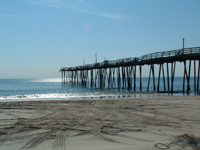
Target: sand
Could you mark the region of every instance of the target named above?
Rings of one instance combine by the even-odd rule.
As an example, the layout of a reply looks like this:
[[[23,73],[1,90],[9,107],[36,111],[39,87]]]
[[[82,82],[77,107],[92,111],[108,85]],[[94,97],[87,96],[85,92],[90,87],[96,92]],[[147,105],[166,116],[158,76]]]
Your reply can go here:
[[[81,100],[28,101],[14,102],[0,102],[0,150],[71,150],[157,150],[161,149],[178,150],[195,150],[200,149],[200,96],[166,96],[164,97],[138,98],[99,99]]]

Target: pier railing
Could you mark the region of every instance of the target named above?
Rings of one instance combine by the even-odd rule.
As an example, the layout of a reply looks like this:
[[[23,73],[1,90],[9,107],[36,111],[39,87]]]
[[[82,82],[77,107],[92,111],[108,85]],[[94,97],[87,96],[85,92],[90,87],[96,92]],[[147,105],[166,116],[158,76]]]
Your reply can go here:
[[[200,47],[193,47],[191,48],[187,48],[175,50],[159,52],[152,53],[145,55],[144,55],[140,57],[136,57],[124,58],[116,60],[106,60],[102,62],[98,63],[88,64],[82,66],[68,67],[64,67],[59,70],[62,71],[69,71],[78,70],[82,70],[89,69],[87,70],[93,69],[106,68],[117,67],[127,65],[134,65],[143,64],[141,63],[147,64],[151,61],[158,59],[161,59],[159,60],[166,58],[164,59],[171,58],[178,58],[195,55],[198,54],[200,55]],[[148,62],[148,63],[145,62],[149,61]]]

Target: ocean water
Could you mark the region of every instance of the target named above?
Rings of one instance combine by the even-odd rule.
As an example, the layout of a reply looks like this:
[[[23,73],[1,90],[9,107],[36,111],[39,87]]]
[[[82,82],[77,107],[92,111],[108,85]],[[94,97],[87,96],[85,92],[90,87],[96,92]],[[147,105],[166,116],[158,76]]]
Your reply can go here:
[[[153,84],[151,78],[150,86],[150,90],[148,93],[147,90],[148,78],[143,77],[142,80],[143,87],[142,93],[139,89],[140,82],[138,77],[136,83],[137,83],[136,92],[133,91],[133,89],[129,90],[125,89],[111,88],[102,88],[104,89],[79,86],[75,86],[70,84],[63,84],[60,78],[48,78],[26,79],[0,79],[0,101],[4,101],[33,100],[45,100],[68,99],[81,99],[86,98],[90,99],[97,98],[103,98],[126,97],[147,97],[165,95],[171,95],[171,93],[167,93],[163,92],[164,90],[162,79],[160,81],[160,88],[161,92],[159,93],[153,91]],[[182,88],[183,82],[183,78],[179,77],[175,77],[174,84],[174,91],[173,95],[183,95]],[[189,94],[193,94],[194,85],[193,78],[191,78],[190,83],[191,90]],[[157,85],[157,77],[156,79],[156,87]]]

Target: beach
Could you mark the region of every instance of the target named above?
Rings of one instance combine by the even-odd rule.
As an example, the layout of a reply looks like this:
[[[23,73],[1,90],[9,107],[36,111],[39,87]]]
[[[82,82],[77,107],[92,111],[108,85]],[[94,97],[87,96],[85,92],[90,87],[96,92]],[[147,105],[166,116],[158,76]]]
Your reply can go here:
[[[65,100],[22,101],[12,102],[0,102],[0,150],[17,150],[21,149],[38,150],[95,150],[153,150],[161,149],[178,150],[182,149],[187,150],[200,149],[200,96],[160,96],[156,97],[130,98],[91,99]]]

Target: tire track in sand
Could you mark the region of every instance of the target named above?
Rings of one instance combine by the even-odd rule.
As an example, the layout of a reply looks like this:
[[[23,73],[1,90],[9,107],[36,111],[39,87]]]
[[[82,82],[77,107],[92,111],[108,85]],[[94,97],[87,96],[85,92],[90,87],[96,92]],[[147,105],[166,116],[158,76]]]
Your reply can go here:
[[[43,133],[36,137],[32,139],[28,142],[25,144],[27,145],[25,145],[21,148],[22,150],[25,149],[32,149],[36,147],[43,142],[47,140],[49,136],[55,133],[57,131],[52,130],[50,131],[48,131]]]
[[[58,135],[57,135],[54,143],[53,146],[52,150],[66,150],[65,142],[66,136],[66,131],[62,130],[61,129]]]

